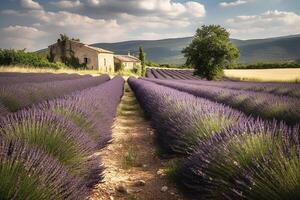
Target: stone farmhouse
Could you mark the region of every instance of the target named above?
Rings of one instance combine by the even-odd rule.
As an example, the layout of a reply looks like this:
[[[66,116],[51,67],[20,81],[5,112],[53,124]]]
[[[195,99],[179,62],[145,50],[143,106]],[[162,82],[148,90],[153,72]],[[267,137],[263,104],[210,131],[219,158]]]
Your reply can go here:
[[[48,47],[49,54],[53,61],[62,61],[63,58],[77,58],[80,64],[84,64],[88,69],[97,70],[103,72],[114,72],[120,69],[120,65],[124,64],[126,69],[132,69],[141,65],[141,61],[137,58],[133,56],[129,55],[116,55],[111,51],[100,48],[90,46],[80,42],[73,40],[67,40],[63,42],[58,39],[57,43],[53,44]]]
[[[141,65],[141,61],[137,58],[133,56],[128,53],[128,55],[116,55],[114,56],[114,60],[115,66],[118,66],[119,67],[123,65],[125,69],[131,70],[137,67],[140,67]]]

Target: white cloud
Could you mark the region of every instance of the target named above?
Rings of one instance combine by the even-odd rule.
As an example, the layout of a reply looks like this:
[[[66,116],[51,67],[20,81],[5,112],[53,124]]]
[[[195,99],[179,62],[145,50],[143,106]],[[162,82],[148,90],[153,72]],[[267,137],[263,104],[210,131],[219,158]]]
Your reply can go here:
[[[88,5],[93,6],[99,6],[102,1],[103,0],[87,0]]]
[[[18,41],[22,40],[27,42],[20,42],[19,46],[26,45],[23,46],[31,50],[35,50],[43,48],[56,41],[56,39],[60,33],[66,33],[72,37],[76,37],[80,38],[83,42],[87,43],[91,43],[100,41],[107,42],[113,40],[118,40],[124,33],[124,28],[119,26],[116,20],[112,20],[96,19],[81,15],[65,11],[55,12],[49,12],[42,10],[32,10],[25,13],[20,14],[31,21],[32,21],[32,27],[14,26],[7,27],[1,30],[1,37],[5,39],[0,42],[0,46],[8,46],[7,45],[7,41],[12,42],[11,46],[14,47],[18,46],[11,38],[18,38]],[[32,45],[28,45],[31,39]],[[39,41],[38,45],[35,41]],[[5,44],[3,45],[3,41]]]
[[[12,48],[21,49],[25,48],[30,49],[35,49],[35,48],[38,44],[39,39],[47,35],[46,33],[37,29],[33,27],[21,26],[18,25],[14,26],[10,26],[0,29],[0,35],[5,39],[0,41],[0,43],[1,47],[6,48]]]
[[[173,37],[182,36],[184,31],[184,36],[193,34],[196,28],[202,24],[202,19],[205,15],[205,6],[194,1],[189,1],[184,3],[180,3],[169,0],[76,0],[57,0],[51,4],[66,11],[58,11],[52,12],[41,9],[32,9],[20,11],[16,10],[4,10],[1,12],[7,20],[13,19],[16,21],[20,18],[25,19],[24,25],[46,33],[36,39],[32,38],[32,44],[30,48],[32,50],[43,48],[55,41],[60,33],[65,33],[73,37],[79,37],[84,43],[107,42],[114,42],[145,37],[150,40],[152,35],[154,38]],[[18,36],[20,40],[26,36],[21,34]],[[7,35],[3,38],[1,34],[2,40],[6,40]],[[23,28],[19,33],[26,32]],[[67,11],[69,8],[73,12]],[[30,46],[26,43],[27,48]],[[28,42],[28,37],[25,42]],[[39,41],[37,44],[35,41]],[[24,42],[19,44],[25,44]]]
[[[221,2],[219,5],[222,7],[234,7],[248,3],[248,1],[244,0],[236,0],[238,1],[228,2]]]
[[[230,29],[232,34],[236,37],[241,38],[242,35],[245,34],[252,38],[267,37],[286,35],[295,34],[299,34],[300,30],[300,16],[293,12],[288,12],[282,11],[275,10],[271,11],[268,11],[258,15],[242,16],[238,16],[232,19],[228,19],[226,23]]]
[[[194,17],[203,17],[205,14],[205,9],[204,5],[199,3],[195,1],[190,1],[183,3],[175,2],[172,0],[121,0],[123,1],[117,0],[87,0],[84,2],[86,7],[85,9],[97,15],[102,15],[103,17],[107,17],[107,15],[121,14],[125,13],[127,14],[141,16],[139,15],[146,16],[153,15],[157,16],[168,17],[179,17],[183,15],[188,15]]]
[[[204,17],[206,12],[205,9],[204,5],[201,4],[196,2],[190,1],[186,3],[187,12],[196,17]]]
[[[20,2],[22,7],[28,9],[42,9],[42,7],[39,3],[32,0],[21,0]]]
[[[63,0],[61,1],[55,2],[51,2],[52,5],[54,5],[59,8],[63,9],[67,9],[78,8],[82,6],[83,6],[83,2],[82,4],[80,0],[73,1],[69,0]]]

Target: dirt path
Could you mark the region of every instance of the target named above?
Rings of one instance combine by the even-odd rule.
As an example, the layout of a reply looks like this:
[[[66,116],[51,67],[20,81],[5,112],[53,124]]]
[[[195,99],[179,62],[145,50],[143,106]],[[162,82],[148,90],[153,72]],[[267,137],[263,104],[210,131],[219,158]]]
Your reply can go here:
[[[169,182],[164,172],[167,165],[167,161],[159,159],[155,152],[154,138],[150,123],[143,118],[143,114],[132,91],[126,86],[125,93],[119,106],[118,113],[113,130],[113,142],[104,149],[99,152],[106,168],[104,182],[99,184],[93,192],[93,194],[90,199],[93,200],[170,200],[184,199],[181,194],[179,194],[173,183]],[[161,191],[165,189],[167,191]]]

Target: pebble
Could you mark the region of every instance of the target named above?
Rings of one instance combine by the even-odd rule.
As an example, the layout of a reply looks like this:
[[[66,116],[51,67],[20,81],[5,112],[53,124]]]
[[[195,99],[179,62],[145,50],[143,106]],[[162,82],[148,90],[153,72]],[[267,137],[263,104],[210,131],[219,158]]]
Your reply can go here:
[[[124,184],[120,184],[122,185],[118,185],[116,188],[117,191],[121,193],[126,194],[128,193],[128,191]]]
[[[139,193],[143,190],[142,189],[138,189],[136,190],[132,190],[132,193]]]
[[[138,187],[143,186],[145,186],[146,182],[143,180],[139,180],[135,182],[134,185]]]
[[[114,197],[112,196],[110,196],[110,200],[114,200]]]
[[[166,175],[163,169],[159,169],[157,172],[157,175],[162,176]]]
[[[163,186],[161,189],[161,192],[165,192],[169,189],[168,188],[167,186]]]
[[[149,166],[147,164],[143,164],[142,166],[143,168],[147,168]]]
[[[153,136],[155,134],[153,133],[155,132],[151,131],[149,132],[150,136]]]

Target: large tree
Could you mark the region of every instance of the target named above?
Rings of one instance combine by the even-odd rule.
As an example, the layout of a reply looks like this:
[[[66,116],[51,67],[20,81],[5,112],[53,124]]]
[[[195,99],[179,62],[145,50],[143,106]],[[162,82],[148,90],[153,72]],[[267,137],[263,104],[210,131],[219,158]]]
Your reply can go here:
[[[195,68],[195,74],[200,76],[209,80],[217,79],[221,77],[223,73],[224,68],[228,68],[235,64],[237,59],[239,58],[239,51],[232,43],[229,38],[230,34],[226,29],[218,25],[213,25],[205,26],[205,25],[198,29],[192,41],[182,52],[187,59],[186,64],[191,66]]]
[[[139,58],[141,61],[141,76],[144,76],[145,72],[145,54],[143,49],[140,45],[139,50]]]

